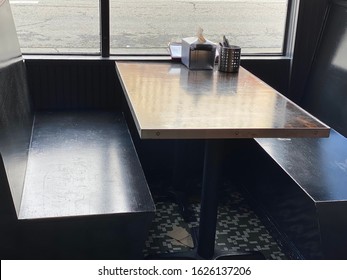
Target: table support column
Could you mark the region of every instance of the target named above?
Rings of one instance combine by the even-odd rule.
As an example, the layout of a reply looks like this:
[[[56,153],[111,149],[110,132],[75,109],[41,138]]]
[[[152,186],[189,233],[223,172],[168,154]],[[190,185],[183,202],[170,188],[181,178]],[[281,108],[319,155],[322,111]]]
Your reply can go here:
[[[211,139],[205,141],[205,154],[203,176],[201,201],[200,218],[199,228],[198,245],[197,252],[199,256],[205,259],[210,259],[214,256],[215,240],[218,206],[218,192],[219,180],[222,172],[223,140],[215,139]]]

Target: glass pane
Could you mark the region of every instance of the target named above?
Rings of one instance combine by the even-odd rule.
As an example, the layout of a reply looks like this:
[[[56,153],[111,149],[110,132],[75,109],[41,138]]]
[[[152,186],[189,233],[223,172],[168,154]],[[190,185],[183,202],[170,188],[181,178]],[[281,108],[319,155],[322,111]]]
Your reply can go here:
[[[35,1],[25,0],[18,1],[10,0],[12,10],[21,47],[23,53],[100,53],[99,0],[39,0]]]
[[[282,53],[287,7],[287,0],[188,0],[111,0],[111,52],[119,54],[146,53],[167,53],[167,46],[169,42],[180,42],[181,38],[195,36],[199,27],[203,28],[205,37],[214,42],[221,41],[223,34],[227,36],[231,44],[241,46],[243,54],[260,53]]]

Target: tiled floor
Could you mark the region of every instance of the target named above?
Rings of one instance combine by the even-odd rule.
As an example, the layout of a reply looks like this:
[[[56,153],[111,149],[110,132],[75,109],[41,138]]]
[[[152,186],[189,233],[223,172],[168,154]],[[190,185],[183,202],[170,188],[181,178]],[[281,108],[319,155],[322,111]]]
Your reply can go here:
[[[261,220],[251,208],[239,190],[231,190],[231,188],[226,188],[220,195],[219,211],[217,223],[216,244],[216,249],[222,250],[243,251],[259,251],[264,255],[266,259],[286,259],[288,258],[284,252],[264,225]],[[151,227],[149,237],[146,242],[145,255],[150,255],[168,252],[178,252],[191,249],[190,248],[180,244],[167,235],[174,227],[182,227],[186,229],[190,232],[190,228],[198,226],[199,204],[198,199],[192,201],[191,206],[194,211],[194,217],[192,222],[185,222],[180,213],[178,205],[171,199],[156,195],[154,191],[154,197],[157,209],[155,218]]]

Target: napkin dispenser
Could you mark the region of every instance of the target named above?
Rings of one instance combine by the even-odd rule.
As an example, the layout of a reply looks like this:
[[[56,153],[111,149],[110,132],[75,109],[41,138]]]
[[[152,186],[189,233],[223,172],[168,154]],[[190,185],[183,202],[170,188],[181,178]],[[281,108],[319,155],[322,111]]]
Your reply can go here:
[[[202,41],[195,37],[189,37],[182,39],[182,56],[181,60],[184,65],[188,68],[194,70],[212,70],[214,67],[216,51],[216,45],[210,41],[206,40]]]

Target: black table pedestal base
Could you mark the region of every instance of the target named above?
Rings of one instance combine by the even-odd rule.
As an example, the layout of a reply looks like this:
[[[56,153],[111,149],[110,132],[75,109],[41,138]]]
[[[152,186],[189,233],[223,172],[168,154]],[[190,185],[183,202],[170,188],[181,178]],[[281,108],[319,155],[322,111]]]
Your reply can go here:
[[[193,238],[195,249],[190,251],[159,254],[154,256],[150,256],[146,259],[195,259],[206,260],[210,259],[229,260],[241,260],[246,259],[250,260],[259,259],[265,259],[263,255],[259,252],[233,252],[223,251],[219,252],[215,250],[215,240],[218,206],[218,192],[219,180],[221,176],[221,171],[223,164],[223,140],[213,139],[205,141],[205,152],[203,178],[201,198],[200,217],[198,233],[193,228],[191,232]]]

